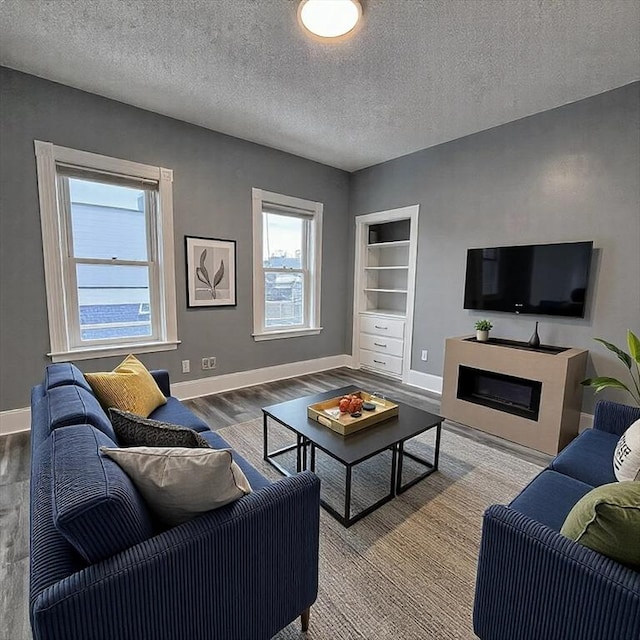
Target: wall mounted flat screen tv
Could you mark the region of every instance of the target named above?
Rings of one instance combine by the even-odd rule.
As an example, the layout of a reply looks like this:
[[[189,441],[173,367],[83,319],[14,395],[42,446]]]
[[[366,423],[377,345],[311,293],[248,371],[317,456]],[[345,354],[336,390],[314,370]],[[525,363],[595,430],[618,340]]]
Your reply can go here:
[[[469,249],[467,255],[464,308],[469,309],[573,317],[585,317],[585,296],[588,285],[593,242],[580,242]]]

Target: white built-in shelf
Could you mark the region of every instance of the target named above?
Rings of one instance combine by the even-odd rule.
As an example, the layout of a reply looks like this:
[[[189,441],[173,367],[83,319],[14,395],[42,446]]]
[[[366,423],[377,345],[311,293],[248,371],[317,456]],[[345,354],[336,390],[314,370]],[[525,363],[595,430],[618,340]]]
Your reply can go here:
[[[406,294],[408,290],[404,289],[399,289],[377,288],[364,288],[364,291],[368,292],[389,293],[397,293]]]
[[[364,269],[367,270],[406,270],[410,267],[407,265],[394,265],[392,266],[365,266]]]
[[[359,312],[363,315],[380,315],[391,316],[397,318],[403,319],[407,316],[404,310],[380,309],[367,309]]]
[[[373,243],[367,244],[368,248],[381,248],[390,247],[409,246],[411,240],[403,240],[399,241],[393,241],[387,242]]]

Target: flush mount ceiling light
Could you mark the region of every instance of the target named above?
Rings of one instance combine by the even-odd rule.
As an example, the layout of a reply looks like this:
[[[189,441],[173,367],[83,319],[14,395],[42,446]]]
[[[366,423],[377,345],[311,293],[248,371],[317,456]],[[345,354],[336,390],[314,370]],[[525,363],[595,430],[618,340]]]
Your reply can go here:
[[[314,35],[324,39],[333,39],[345,35],[355,28],[362,14],[362,8],[358,0],[302,0],[299,6],[298,15],[300,21],[307,30]]]

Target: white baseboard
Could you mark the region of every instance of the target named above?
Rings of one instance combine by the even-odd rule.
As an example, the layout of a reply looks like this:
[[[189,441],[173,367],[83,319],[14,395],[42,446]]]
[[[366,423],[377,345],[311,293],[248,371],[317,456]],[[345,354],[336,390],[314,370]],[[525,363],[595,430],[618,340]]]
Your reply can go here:
[[[171,383],[172,394],[181,400],[193,398],[313,373],[345,366],[350,368],[354,365],[352,356],[347,354],[339,355],[285,364],[182,382]],[[0,436],[26,431],[30,430],[30,407],[26,407],[0,412]],[[442,377],[431,374],[410,370],[407,384],[441,395],[442,391]],[[579,433],[593,426],[593,414],[580,413]]]
[[[0,412],[0,435],[8,435],[30,430],[31,415],[30,408],[27,407]]]
[[[442,395],[443,378],[440,376],[425,373],[410,369],[407,384],[426,390],[439,395]]]
[[[343,366],[352,367],[352,356],[344,354],[333,356],[279,365],[246,371],[182,382],[171,383],[172,394],[182,400],[236,389],[318,372]],[[30,407],[0,412],[0,435],[7,435],[30,430],[31,419]]]
[[[351,367],[352,363],[352,356],[345,354],[279,365],[215,376],[190,381],[171,383],[172,394],[180,400],[188,399],[256,385],[313,373],[344,366]]]

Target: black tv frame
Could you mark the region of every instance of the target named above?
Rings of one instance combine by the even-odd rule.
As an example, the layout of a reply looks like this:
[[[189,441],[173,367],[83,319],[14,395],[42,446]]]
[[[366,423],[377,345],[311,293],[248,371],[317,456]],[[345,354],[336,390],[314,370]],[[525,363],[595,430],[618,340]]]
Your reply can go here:
[[[586,300],[590,282],[591,263],[593,258],[593,241],[579,241],[575,242],[545,243],[477,248],[468,248],[465,275],[464,308],[470,310],[509,313],[520,315],[538,315],[575,318],[584,318],[586,311]],[[520,250],[523,267],[529,267],[530,278],[532,265],[531,257],[535,248],[546,247],[568,247],[575,245],[583,245],[585,252],[588,248],[588,257],[586,261],[583,281],[586,286],[574,288],[575,299],[557,300],[550,298],[546,300],[547,304],[532,305],[528,301],[530,294],[531,282],[526,282],[527,274],[524,270],[519,282],[515,280],[513,272],[507,275],[499,274],[496,279],[501,281],[498,286],[501,293],[492,300],[489,295],[476,293],[484,280],[477,276],[477,270],[482,267],[478,264],[478,259],[487,260],[484,254],[494,252],[497,260],[499,250]],[[528,287],[520,296],[517,287]]]

